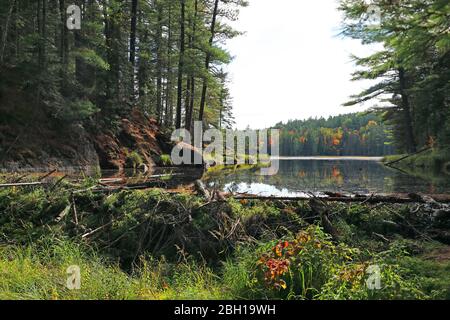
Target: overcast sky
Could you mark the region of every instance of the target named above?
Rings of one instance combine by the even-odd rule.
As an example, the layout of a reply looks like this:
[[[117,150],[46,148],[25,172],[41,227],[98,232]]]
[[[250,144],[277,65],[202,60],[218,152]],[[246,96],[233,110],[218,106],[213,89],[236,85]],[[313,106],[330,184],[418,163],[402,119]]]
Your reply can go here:
[[[231,78],[231,91],[238,128],[243,129],[248,125],[252,128],[270,127],[280,121],[334,115],[363,110],[369,107],[341,107],[342,103],[346,102],[349,96],[368,86],[368,83],[352,82],[350,80],[354,65],[350,58],[350,54],[367,55],[371,49],[361,45],[359,41],[344,39],[338,35],[341,17],[341,13],[337,11],[337,0],[250,0],[250,6],[241,10],[240,20],[233,24],[236,29],[247,33],[228,42],[228,48],[235,59],[228,68]]]

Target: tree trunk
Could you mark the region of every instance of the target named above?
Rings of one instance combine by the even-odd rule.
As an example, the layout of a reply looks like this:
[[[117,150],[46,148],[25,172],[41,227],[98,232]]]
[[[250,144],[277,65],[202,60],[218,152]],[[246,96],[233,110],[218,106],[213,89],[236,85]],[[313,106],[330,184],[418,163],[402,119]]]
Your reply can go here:
[[[9,26],[13,10],[14,6],[15,6],[16,0],[13,0],[10,7],[8,14],[6,18],[4,29],[2,36],[2,40],[0,50],[0,64],[3,64],[4,58],[4,52],[5,52],[8,35]]]
[[[20,11],[20,0],[16,0],[15,20],[14,29],[15,27],[15,56],[17,61],[19,59],[20,47],[20,33],[19,22],[20,16],[19,18]]]
[[[189,76],[187,77],[186,86],[185,105],[186,112],[185,119],[185,124],[184,129],[185,127],[188,131],[190,128],[191,116],[189,106],[191,98],[190,99],[191,93],[191,77]]]
[[[406,93],[407,87],[407,83],[404,69],[400,67],[399,71],[399,75],[400,91],[402,102],[402,107],[404,118],[406,146],[409,153],[413,153],[417,151],[412,122],[411,109],[409,98],[407,92]]]
[[[106,48],[106,52],[107,60],[110,65],[112,71],[112,64],[111,66],[112,59],[111,48],[112,42],[111,35],[111,31],[109,18],[107,10],[107,5],[108,5],[106,0],[102,0],[103,13],[104,25],[104,32]],[[113,87],[111,77],[109,76],[106,80],[106,100],[107,100],[111,99],[113,90]]]
[[[179,55],[178,76],[177,99],[176,122],[176,127],[177,129],[181,128],[182,99],[183,83],[183,77],[185,46],[185,0],[181,0],[181,6],[180,29],[180,50]]]
[[[39,67],[41,65],[42,61],[42,38],[41,40],[42,32],[42,16],[41,18],[42,10],[42,0],[37,0],[37,8],[36,15],[37,19],[38,37],[38,60],[37,62]]]
[[[84,78],[85,72],[86,70],[84,61],[81,57],[77,56],[75,59],[75,74],[76,80],[80,83],[84,84],[85,76]],[[74,30],[74,45],[76,49],[81,49],[83,43],[82,30]],[[85,4],[86,0],[82,0],[78,3],[80,4],[82,18],[84,18],[84,12]]]
[[[166,82],[165,111],[165,127],[172,127],[173,118],[172,95],[172,65],[171,67],[172,61],[171,57],[172,35],[172,8],[169,2],[168,15],[168,28],[167,51],[167,67],[166,74],[167,72],[166,78],[167,78]]]
[[[47,0],[42,0],[42,51],[42,63],[41,65],[43,70],[46,71],[47,67],[47,55],[46,51],[47,43]]]
[[[207,86],[207,82],[208,80],[206,76],[203,79],[203,83],[201,96],[199,116],[199,121],[203,121],[204,115],[204,111],[206,102]],[[210,36],[209,45],[212,46],[213,44],[215,33],[216,21],[218,12],[218,8],[220,0],[215,0],[214,8],[211,25],[210,32]],[[211,53],[208,51],[206,55],[205,64],[205,70],[206,74],[209,70],[209,68],[211,57]]]
[[[187,110],[186,111],[186,121],[185,128],[190,131],[192,131],[192,122],[194,114],[195,91],[195,76],[193,71],[190,78],[188,82],[189,100],[186,105]],[[193,49],[196,37],[196,30],[198,10],[198,0],[195,0],[194,7],[194,17],[192,23],[192,34],[190,38],[190,48]]]
[[[138,0],[132,0],[131,7],[131,17],[130,38],[130,61],[134,69],[136,57],[136,39],[137,19],[137,10]]]
[[[136,59],[137,25],[137,20],[138,0],[131,0],[131,18],[130,33],[129,46],[130,50],[129,59],[131,66],[131,82],[130,91],[131,95],[130,99],[134,104],[137,99],[138,95],[138,91],[136,89],[137,80],[136,67]]]
[[[65,0],[59,0],[60,12],[60,46],[59,51],[60,49],[61,69],[61,83],[62,91],[65,92],[67,85],[68,60],[69,44],[68,33],[66,25],[67,18],[66,5]]]
[[[108,4],[106,0],[103,0],[104,30],[107,54],[107,60],[110,67],[110,71],[107,80],[107,90],[106,99],[110,101],[120,99],[120,81],[121,77],[120,72],[120,61],[119,57],[120,53],[117,43],[120,37],[120,32],[116,23],[115,20],[117,14],[116,11],[112,12],[108,16]]]
[[[162,75],[163,71],[162,70],[163,66],[162,55],[162,37],[163,27],[162,23],[163,17],[162,4],[155,1],[155,5],[157,6],[158,18],[158,27],[156,39],[157,55],[157,80],[156,105],[156,109],[158,121],[161,125],[163,117],[162,96]]]

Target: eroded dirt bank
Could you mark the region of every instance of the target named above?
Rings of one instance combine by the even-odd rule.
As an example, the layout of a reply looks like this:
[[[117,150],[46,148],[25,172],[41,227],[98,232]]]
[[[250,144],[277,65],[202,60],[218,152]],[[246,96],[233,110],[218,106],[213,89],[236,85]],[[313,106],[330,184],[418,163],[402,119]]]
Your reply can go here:
[[[57,168],[61,170],[69,168],[83,167],[120,170],[143,163],[150,168],[159,163],[161,154],[171,151],[168,138],[161,132],[156,120],[147,117],[139,109],[134,109],[127,118],[122,118],[118,123],[118,127],[114,130],[91,130],[80,125],[72,125],[61,128],[54,128],[45,121],[37,121],[31,126],[17,120],[17,125],[0,125],[0,169],[7,171],[43,171]]]

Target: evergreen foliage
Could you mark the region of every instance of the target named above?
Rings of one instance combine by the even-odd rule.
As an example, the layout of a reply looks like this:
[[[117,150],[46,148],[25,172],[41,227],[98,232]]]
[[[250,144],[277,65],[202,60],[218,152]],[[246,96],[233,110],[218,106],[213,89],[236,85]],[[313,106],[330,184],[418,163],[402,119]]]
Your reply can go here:
[[[346,105],[352,105],[377,98],[381,104],[377,108],[384,112],[383,119],[394,126],[394,136],[400,151],[411,152],[430,146],[447,147],[450,142],[448,127],[450,119],[450,101],[449,97],[450,87],[450,4],[448,0],[374,0],[369,2],[360,0],[340,0],[340,9],[344,14],[343,35],[361,41],[366,44],[382,44],[382,49],[367,57],[353,57],[359,68],[354,74],[354,80],[372,79],[377,80],[376,84],[359,94],[355,95]],[[369,12],[376,7],[378,24],[369,23],[373,18]]]
[[[50,121],[91,123],[95,126],[99,123],[110,124],[122,117],[126,117],[132,108],[139,107],[147,114],[156,117],[160,124],[168,128],[185,126],[190,129],[193,120],[201,120],[207,125],[217,127],[230,122],[232,118],[229,111],[229,93],[226,80],[227,75],[221,71],[222,66],[230,62],[231,58],[224,47],[226,40],[239,35],[226,23],[237,18],[240,7],[247,4],[241,0],[186,0],[182,1],[168,0],[145,1],[141,0],[77,0],[70,3],[66,0],[7,0],[0,3],[0,97],[11,89],[26,92],[37,111],[48,114]],[[81,30],[68,30],[66,23],[71,16],[66,9],[73,3],[81,8]]]

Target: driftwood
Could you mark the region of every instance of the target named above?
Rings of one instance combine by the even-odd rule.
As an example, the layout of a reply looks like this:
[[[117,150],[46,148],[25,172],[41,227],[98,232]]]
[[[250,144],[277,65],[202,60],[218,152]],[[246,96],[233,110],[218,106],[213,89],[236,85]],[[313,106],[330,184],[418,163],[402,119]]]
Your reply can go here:
[[[113,224],[114,221],[111,221],[106,224],[95,229],[87,233],[82,235],[81,238],[84,239],[89,237],[100,231],[105,228]]]
[[[43,181],[43,180],[51,175],[57,171],[56,169],[55,169],[51,171],[41,177],[40,177],[38,181]]]
[[[211,198],[211,194],[210,193],[206,188],[205,184],[200,180],[196,180],[195,183],[195,188],[198,193],[198,194],[207,199],[209,199]]]
[[[385,236],[378,233],[372,232],[372,235],[380,239],[385,242],[389,243],[391,241],[385,237]]]
[[[29,186],[34,186],[47,184],[43,182],[28,182],[26,183],[14,183],[0,184],[0,188],[14,187]]]
[[[314,212],[320,216],[321,222],[325,232],[326,232],[331,235],[334,240],[338,241],[340,237],[339,233],[330,220],[329,216],[331,211],[327,203],[316,197],[314,197],[310,199],[309,204],[311,208]]]
[[[74,195],[72,193],[72,205],[74,217],[74,222],[77,227],[78,225],[78,217],[77,210],[76,206],[75,199]]]
[[[55,218],[55,222],[57,222],[57,223],[61,221],[66,215],[67,217],[67,215],[70,211],[72,207],[72,204],[70,204]]]
[[[103,185],[104,184],[119,183],[124,182],[124,179],[122,178],[101,178],[103,179],[99,179],[99,183]]]

